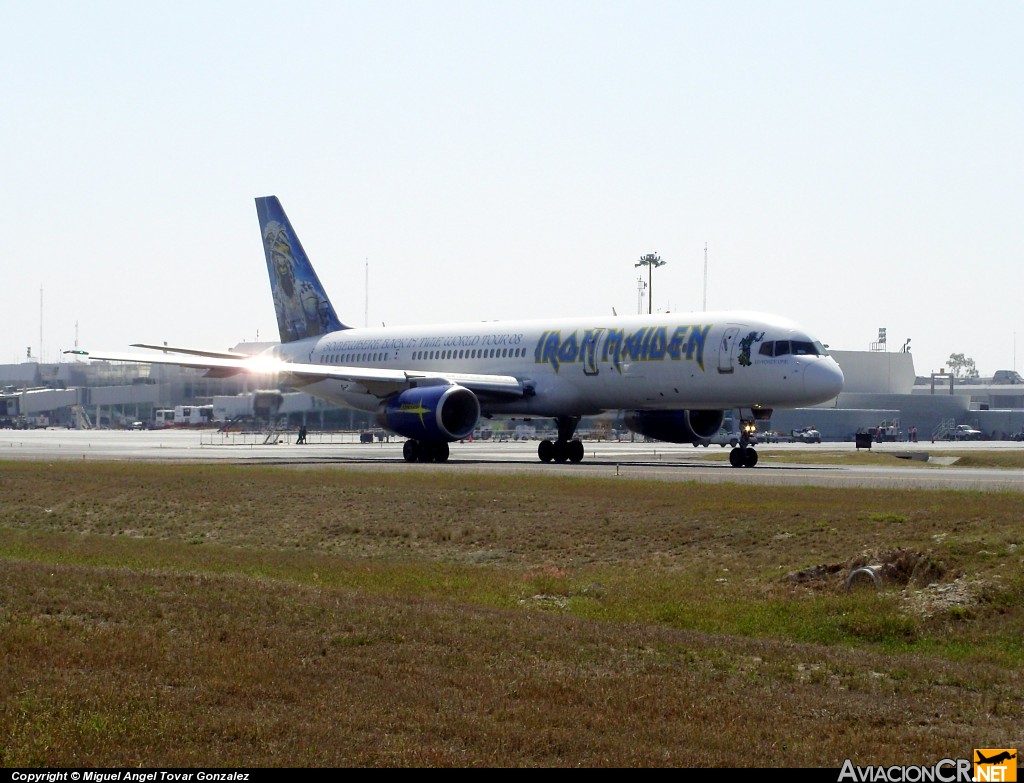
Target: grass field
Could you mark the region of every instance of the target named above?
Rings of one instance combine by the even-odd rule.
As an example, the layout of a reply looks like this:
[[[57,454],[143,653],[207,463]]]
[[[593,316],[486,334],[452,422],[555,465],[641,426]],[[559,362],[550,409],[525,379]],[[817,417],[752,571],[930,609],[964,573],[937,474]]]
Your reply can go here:
[[[970,755],[973,748],[1024,746],[1024,493],[798,488],[597,480],[230,466],[0,462],[0,764],[7,766],[840,766],[847,757],[857,764],[923,764]],[[881,589],[849,575],[865,564],[877,566]]]

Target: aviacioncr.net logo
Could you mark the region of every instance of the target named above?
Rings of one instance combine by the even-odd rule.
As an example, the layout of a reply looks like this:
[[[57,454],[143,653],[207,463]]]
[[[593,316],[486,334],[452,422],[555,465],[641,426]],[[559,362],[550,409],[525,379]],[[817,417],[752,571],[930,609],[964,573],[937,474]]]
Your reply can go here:
[[[972,762],[968,759],[947,759],[940,760],[931,766],[865,766],[855,767],[849,759],[844,762],[838,778],[839,783],[850,780],[854,783],[969,783],[972,779]]]
[[[974,753],[974,772],[973,781],[980,783],[1014,783],[1017,779],[1017,751],[1013,749],[1007,749],[975,748]]]

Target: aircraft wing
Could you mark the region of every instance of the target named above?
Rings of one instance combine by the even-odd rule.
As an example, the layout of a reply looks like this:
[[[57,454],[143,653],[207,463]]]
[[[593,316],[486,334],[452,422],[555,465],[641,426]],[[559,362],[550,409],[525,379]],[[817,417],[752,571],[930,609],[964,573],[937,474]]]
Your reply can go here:
[[[75,350],[65,352],[97,360],[176,366],[207,370],[207,376],[224,378],[244,373],[259,376],[277,376],[283,384],[298,387],[325,380],[350,381],[364,386],[370,393],[382,398],[411,387],[438,384],[457,384],[477,393],[493,397],[516,398],[524,396],[523,382],[513,376],[440,372],[367,367],[327,365],[292,362],[260,355],[252,356],[191,349],[174,349],[164,346],[139,345],[138,347],[153,347],[161,352],[157,355]]]

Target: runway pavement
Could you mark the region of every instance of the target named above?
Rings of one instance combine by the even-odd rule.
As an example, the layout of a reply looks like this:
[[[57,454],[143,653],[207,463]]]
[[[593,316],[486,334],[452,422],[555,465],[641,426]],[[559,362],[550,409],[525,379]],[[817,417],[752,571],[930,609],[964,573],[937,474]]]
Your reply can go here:
[[[979,450],[1024,449],[1023,442],[917,443],[875,444],[870,453],[891,457],[891,464],[857,464],[858,453],[853,443],[791,444],[762,444],[757,447],[761,460],[755,468],[732,468],[726,459],[729,449],[712,445],[706,448],[656,442],[641,443],[586,441],[586,455],[582,464],[543,464],[536,458],[537,441],[482,441],[451,444],[451,459],[445,464],[407,464],[402,458],[402,439],[362,444],[355,433],[309,433],[307,445],[295,445],[295,432],[283,432],[269,439],[261,434],[219,433],[208,430],[169,430],[149,431],[48,429],[44,430],[0,430],[0,460],[64,461],[73,460],[264,464],[304,468],[340,466],[386,472],[396,470],[489,472],[686,481],[733,482],[745,484],[892,487],[1024,491],[1024,470],[956,467],[955,455]],[[835,456],[823,464],[800,464],[789,460],[801,451]],[[954,457],[935,457],[937,450]]]

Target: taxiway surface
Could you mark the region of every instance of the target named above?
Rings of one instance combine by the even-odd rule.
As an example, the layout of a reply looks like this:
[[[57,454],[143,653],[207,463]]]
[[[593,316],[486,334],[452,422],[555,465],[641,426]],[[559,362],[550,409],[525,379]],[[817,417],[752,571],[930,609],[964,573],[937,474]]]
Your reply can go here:
[[[956,466],[956,455],[982,450],[1024,449],[1022,442],[918,443],[877,443],[871,451],[858,452],[853,443],[793,444],[762,444],[757,447],[761,460],[755,468],[732,468],[727,461],[728,449],[661,443],[586,441],[586,458],[579,464],[540,463],[536,456],[537,441],[480,441],[451,444],[451,459],[445,464],[408,464],[402,458],[402,439],[362,444],[355,433],[310,433],[307,445],[295,445],[295,433],[281,433],[269,438],[264,435],[188,430],[132,431],[47,430],[0,430],[0,460],[66,461],[73,460],[265,464],[304,468],[337,466],[386,472],[396,470],[493,472],[664,480],[786,485],[895,487],[992,491],[1024,491],[1024,471]],[[817,452],[826,459],[818,465],[786,460],[801,452]],[[884,464],[857,464],[859,454],[878,454],[892,459]]]

